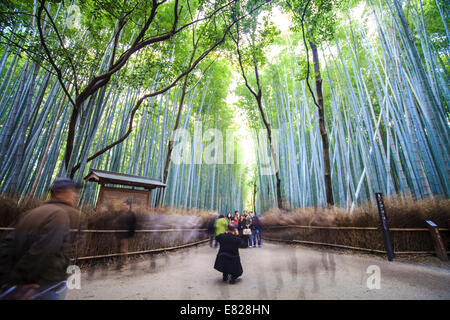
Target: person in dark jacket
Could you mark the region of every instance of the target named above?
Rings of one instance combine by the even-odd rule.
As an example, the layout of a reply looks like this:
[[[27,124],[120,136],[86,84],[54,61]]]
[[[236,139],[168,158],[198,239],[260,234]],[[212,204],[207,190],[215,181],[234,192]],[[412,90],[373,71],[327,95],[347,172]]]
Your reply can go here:
[[[252,222],[250,227],[252,231],[253,245],[253,247],[256,247],[256,243],[258,240],[258,247],[261,247],[261,233],[262,225],[260,219],[256,216],[258,215],[253,215],[253,212],[250,212],[250,216],[252,217]]]
[[[243,271],[242,266],[240,260],[239,252],[239,248],[243,248],[245,245],[244,241],[238,236],[239,234],[237,229],[231,224],[227,227],[227,232],[220,234],[216,238],[220,245],[220,248],[215,261],[214,268],[223,274],[223,281],[227,281],[231,284],[235,283],[237,278],[242,275]]]
[[[215,241],[214,248],[218,246],[218,242],[215,239],[215,231],[216,233],[215,226],[216,220],[218,219],[217,215],[210,219],[210,220],[208,224],[208,231],[210,240],[209,244],[212,249],[213,245],[213,243],[214,239]]]
[[[120,230],[127,230],[127,232],[121,233],[117,233],[119,244],[119,249],[122,254],[122,258],[119,265],[121,272],[129,268],[128,263],[128,255],[129,239],[133,237],[135,233],[136,227],[136,217],[135,213],[131,209],[131,200],[126,200],[122,203],[123,207],[118,213],[117,220],[118,218],[117,228]]]
[[[238,228],[239,224],[239,215],[235,215],[232,221],[232,225],[233,224],[235,228]]]
[[[66,281],[68,277],[67,269],[70,263],[71,244],[70,237],[70,228],[80,228],[80,212],[74,208],[77,202],[79,185],[75,184],[70,178],[56,178],[50,190],[51,194],[50,201],[39,207],[24,213],[15,226],[15,229],[0,241],[0,292],[8,299],[36,299],[51,300],[64,299],[66,292]]]
[[[232,221],[232,223],[236,224],[235,225],[236,227],[237,223],[233,223],[235,222],[233,221],[238,221],[239,219],[240,214],[238,210],[235,210],[234,215]]]
[[[243,230],[250,230],[246,219],[244,215],[241,215],[240,218],[238,227],[239,233],[239,235],[241,238],[245,243],[246,244],[245,247],[246,248],[248,247],[249,235],[243,233],[248,232]]]

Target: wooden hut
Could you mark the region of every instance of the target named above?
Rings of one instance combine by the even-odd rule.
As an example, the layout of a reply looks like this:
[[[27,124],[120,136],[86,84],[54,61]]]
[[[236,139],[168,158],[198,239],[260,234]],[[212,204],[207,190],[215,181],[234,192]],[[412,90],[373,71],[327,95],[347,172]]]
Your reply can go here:
[[[100,190],[96,206],[96,210],[100,209],[108,204],[124,202],[126,200],[131,200],[132,204],[132,210],[137,211],[146,211],[150,209],[151,205],[151,193],[153,189],[166,187],[166,185],[159,180],[145,177],[106,171],[101,170],[91,169],[90,173],[83,179],[87,181],[96,182],[100,185]]]

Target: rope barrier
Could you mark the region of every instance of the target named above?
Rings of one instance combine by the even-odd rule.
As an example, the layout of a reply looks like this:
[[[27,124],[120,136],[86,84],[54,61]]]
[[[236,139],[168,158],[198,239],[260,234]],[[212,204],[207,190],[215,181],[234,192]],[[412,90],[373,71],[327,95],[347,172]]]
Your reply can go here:
[[[311,229],[318,229],[341,230],[380,230],[380,228],[378,227],[339,227],[317,226],[312,226],[292,225],[286,225],[282,226],[268,226],[264,228],[270,230],[270,229],[285,228],[290,228]],[[429,232],[428,228],[389,228],[390,231],[399,232]],[[446,232],[450,230],[447,228],[438,228],[439,231]]]
[[[203,240],[202,240],[177,246],[147,250],[131,252],[123,253],[118,253],[102,255],[92,256],[78,257],[77,261],[78,260],[89,260],[103,258],[115,257],[120,256],[129,255],[142,254],[156,252],[168,251],[191,246],[207,242],[210,239],[205,239]],[[73,258],[70,260],[74,260]]]
[[[306,244],[329,246],[347,249],[357,250],[370,252],[386,254],[387,252],[383,250],[379,250],[366,248],[357,247],[334,244],[318,242],[298,240],[292,240],[276,239],[264,237],[261,237],[265,240],[279,242],[295,243]],[[395,254],[401,255],[418,254],[435,254],[435,251],[396,251]],[[450,251],[446,251],[449,255]]]
[[[135,230],[136,233],[145,233],[158,232],[162,232],[193,231],[207,231],[207,229],[200,229],[181,228],[177,229],[159,229],[139,230]],[[70,229],[70,232],[92,233],[120,233],[129,232],[129,230],[91,230],[87,229],[83,230],[74,229]],[[0,227],[0,231],[11,231],[15,230],[15,228],[7,227]]]
[[[380,227],[338,227],[316,226],[289,225],[288,225],[283,226],[268,226],[264,228],[268,230],[280,228],[289,228],[312,229],[318,229],[341,230],[380,230]],[[159,229],[139,230],[135,230],[135,232],[140,233],[160,232],[193,231],[207,231],[207,229],[200,229],[180,228],[178,229]],[[74,229],[70,229],[70,232],[77,232],[79,231],[83,233],[118,233],[127,232],[130,230],[91,230],[87,229],[83,230]],[[390,228],[390,231],[397,232],[429,232],[428,228]],[[12,231],[16,228],[4,227],[0,227],[0,231]],[[450,231],[448,228],[438,228],[439,231],[444,232]]]
[[[275,239],[271,238],[263,237],[264,240],[275,241],[292,243],[311,244],[317,245],[330,246],[348,249],[358,250],[371,252],[380,253],[386,253],[386,251],[379,250],[366,248],[357,247],[334,244],[319,242],[308,241],[298,240],[293,240]]]
[[[182,228],[178,229],[159,229],[139,230],[140,229],[134,231],[137,233],[144,233],[163,232],[175,232],[196,231],[207,231],[207,229],[197,229]],[[81,233],[122,233],[129,232],[129,230],[91,230],[85,229],[87,230],[80,230]],[[79,230],[72,229],[69,231],[74,232],[78,231]]]
[[[87,260],[101,258],[113,257],[127,255],[142,254],[146,253],[166,251],[196,245],[208,241],[208,239],[203,240],[178,246],[172,247],[155,249],[124,253],[117,253],[104,255],[81,257],[77,258],[77,260]],[[378,227],[343,227],[321,226],[284,225],[282,226],[268,226],[264,228],[268,230],[288,228],[309,229],[336,230],[365,230],[376,231],[381,229]],[[263,238],[270,241],[275,241],[308,244],[328,246],[356,250],[385,254],[387,251],[373,249],[334,244],[300,240],[291,240],[275,239],[264,237]],[[207,231],[207,229],[201,229],[197,228],[193,229],[185,228],[177,228],[173,229],[153,229],[135,230],[136,233],[178,232],[197,231]],[[91,233],[120,233],[129,232],[129,230],[91,230],[87,229],[83,230],[74,229],[70,229],[70,232]],[[390,231],[395,232],[429,232],[428,228],[390,228]],[[436,253],[433,251],[397,251],[396,254],[431,254]],[[12,231],[16,228],[6,227],[0,227],[0,231]],[[448,228],[438,228],[439,231],[444,232],[450,231]]]
[[[147,253],[167,251],[191,246],[203,243],[209,241],[209,239],[205,239],[203,240],[189,243],[177,246],[171,247],[139,251],[124,253],[117,253],[102,255],[90,256],[71,258],[71,261],[88,260],[104,258],[121,256],[128,255],[143,254]],[[209,229],[202,229],[196,228],[192,229],[186,228],[179,228],[177,229],[159,229],[139,230],[135,230],[136,233],[143,233],[166,232],[171,232],[202,231],[206,231]],[[74,229],[70,229],[70,232],[91,233],[122,233],[129,232],[129,230],[90,230],[86,229],[84,230]],[[12,231],[16,228],[6,227],[0,227],[0,231]]]

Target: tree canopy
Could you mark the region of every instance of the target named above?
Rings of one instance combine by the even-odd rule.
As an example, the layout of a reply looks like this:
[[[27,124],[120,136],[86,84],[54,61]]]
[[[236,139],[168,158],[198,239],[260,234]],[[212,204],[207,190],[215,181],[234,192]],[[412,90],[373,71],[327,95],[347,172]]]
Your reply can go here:
[[[0,190],[22,199],[28,196],[42,197],[56,176],[70,176],[79,182],[93,168],[146,176],[167,181],[167,190],[152,194],[153,204],[203,208],[225,212],[255,206],[259,213],[274,207],[291,208],[332,204],[350,209],[367,201],[374,201],[375,192],[420,198],[449,196],[449,100],[449,3],[441,0],[129,0],[120,1],[100,0],[7,0],[0,3]],[[87,184],[81,200],[83,204],[93,204],[98,192],[97,186]],[[253,152],[255,163],[243,163],[244,153]],[[254,137],[250,144],[243,134]],[[217,160],[211,164],[207,156]]]

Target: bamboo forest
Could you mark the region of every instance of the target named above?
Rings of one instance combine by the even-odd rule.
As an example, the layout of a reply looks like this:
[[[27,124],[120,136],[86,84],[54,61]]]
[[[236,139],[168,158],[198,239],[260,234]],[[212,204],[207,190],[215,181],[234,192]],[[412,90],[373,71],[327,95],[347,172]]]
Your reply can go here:
[[[374,202],[376,193],[418,200],[430,198],[448,199],[450,194],[450,146],[449,79],[450,65],[449,2],[444,0],[130,0],[7,0],[0,2],[0,193],[20,200],[30,197],[45,200],[49,188],[56,177],[68,177],[83,185],[79,204],[94,206],[99,193],[99,184],[85,182],[85,178],[93,169],[156,179],[167,186],[151,192],[151,206],[211,210],[222,213],[251,209],[259,215],[273,208],[287,209],[336,206],[350,213],[360,205]]]

